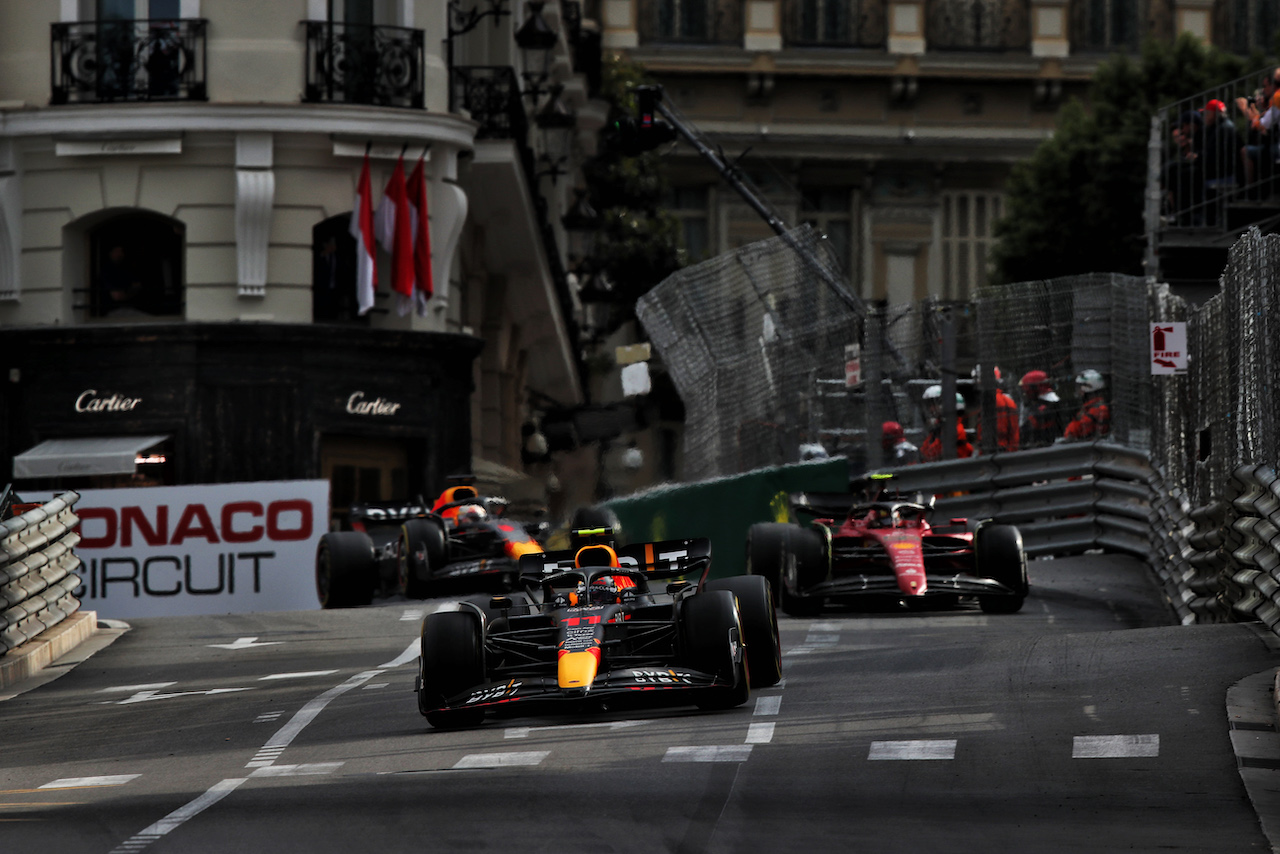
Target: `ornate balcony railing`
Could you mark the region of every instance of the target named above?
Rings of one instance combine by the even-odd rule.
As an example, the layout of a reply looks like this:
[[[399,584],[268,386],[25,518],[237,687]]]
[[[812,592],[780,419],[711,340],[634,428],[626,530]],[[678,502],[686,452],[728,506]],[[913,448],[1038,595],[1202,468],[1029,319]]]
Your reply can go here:
[[[306,47],[304,100],[308,102],[335,102],[422,109],[424,105],[424,39],[422,30],[397,27],[348,24],[328,21],[304,21],[306,28]]]
[[[883,48],[886,43],[886,0],[787,0],[784,10],[783,33],[785,43],[790,46],[805,47],[861,48]]]
[[[926,41],[930,49],[985,51],[1024,51],[1030,49],[1029,0],[929,0],[926,10]]]
[[[640,42],[646,45],[677,44],[731,45],[741,46],[743,39],[742,0],[638,0],[638,26]]]
[[[207,99],[206,76],[206,19],[149,19],[145,20],[110,20],[52,24],[51,51],[51,104],[165,100],[203,100]]]
[[[1070,5],[1070,39],[1073,52],[1137,52],[1143,40],[1153,38],[1163,41],[1172,40],[1174,33],[1174,13],[1172,0],[1075,0]]]

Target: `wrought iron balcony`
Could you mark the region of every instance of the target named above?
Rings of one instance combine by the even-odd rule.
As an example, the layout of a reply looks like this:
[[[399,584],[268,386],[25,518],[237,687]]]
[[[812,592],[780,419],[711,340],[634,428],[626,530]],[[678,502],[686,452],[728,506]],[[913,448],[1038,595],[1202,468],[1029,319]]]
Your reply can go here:
[[[789,46],[808,47],[858,48],[883,48],[886,43],[886,14],[887,0],[788,0],[784,9],[784,40]]]
[[[1212,29],[1216,46],[1245,56],[1254,51],[1272,53],[1273,36],[1280,27],[1280,10],[1274,0],[1219,0],[1214,9],[1214,19]]]
[[[1029,0],[929,0],[926,11],[926,41],[930,49],[984,51],[1026,51],[1030,49]]]
[[[744,36],[742,14],[744,4],[739,0],[638,0],[638,29],[641,43],[648,45],[675,44],[730,45],[741,46]]]
[[[306,47],[304,100],[308,102],[336,102],[422,109],[424,105],[424,40],[422,30],[397,27],[348,24],[326,21],[304,21],[306,28]]]
[[[464,66],[453,68],[450,84],[453,88],[454,102],[458,109],[466,110],[478,124],[477,139],[513,139],[527,146],[528,120],[523,103],[519,81],[513,68],[506,66]]]
[[[1174,33],[1174,19],[1173,0],[1075,0],[1070,6],[1070,39],[1073,52],[1108,52],[1120,50],[1136,53],[1145,39],[1152,38],[1163,41],[1172,40]]]
[[[165,100],[203,100],[207,99],[206,76],[206,19],[148,19],[144,20],[110,20],[52,24],[51,53],[51,104]]]

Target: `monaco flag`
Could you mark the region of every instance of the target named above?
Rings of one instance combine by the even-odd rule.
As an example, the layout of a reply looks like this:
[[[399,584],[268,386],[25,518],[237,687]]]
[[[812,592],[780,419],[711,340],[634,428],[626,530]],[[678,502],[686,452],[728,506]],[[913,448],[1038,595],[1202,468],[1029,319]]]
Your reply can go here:
[[[414,302],[418,316],[425,316],[427,312],[427,302],[433,294],[433,280],[427,192],[424,164],[425,154],[417,163],[408,180],[407,193],[412,212],[413,250],[413,263],[415,283]]]
[[[413,231],[410,208],[403,165],[403,153],[393,171],[378,207],[375,221],[379,242],[392,256],[392,288],[397,295],[397,313],[403,316],[411,310],[414,290]]]
[[[349,226],[349,232],[356,241],[357,291],[358,313],[363,317],[373,306],[377,280],[375,258],[374,219],[372,205],[369,157],[366,151],[357,189],[357,195]]]

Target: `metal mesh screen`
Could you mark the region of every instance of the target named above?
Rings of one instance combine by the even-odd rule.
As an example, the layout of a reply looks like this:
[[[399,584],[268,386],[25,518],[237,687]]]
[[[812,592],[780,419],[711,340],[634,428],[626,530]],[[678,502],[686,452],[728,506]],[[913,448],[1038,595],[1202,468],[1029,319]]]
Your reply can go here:
[[[1027,371],[1044,370],[1059,395],[1062,420],[1069,421],[1081,404],[1072,378],[1089,367],[1103,374],[1111,417],[1110,441],[1148,452],[1169,483],[1203,505],[1222,495],[1230,472],[1238,465],[1280,461],[1280,408],[1276,404],[1280,375],[1280,238],[1250,231],[1233,247],[1220,294],[1200,307],[1189,307],[1166,286],[1116,274],[1092,274],[985,288],[973,302],[924,301],[911,305],[870,306],[864,321],[780,238],[765,240],[676,273],[639,301],[637,313],[670,372],[686,405],[685,475],[690,481],[795,461],[805,445],[821,443],[827,453],[848,455],[855,467],[882,465],[878,426],[886,419],[900,422],[910,440],[919,446],[930,425],[921,405],[922,390],[951,376],[964,401],[966,427],[994,436],[995,404],[979,391],[971,373],[976,365],[999,365],[1003,388],[1023,408],[1018,381]],[[1150,322],[1186,321],[1190,364],[1186,376],[1151,375]],[[845,346],[861,344],[862,384],[850,390],[844,382]],[[804,250],[826,260],[826,243],[807,227],[789,234]]]
[[[686,406],[685,475],[690,480],[735,473],[800,458],[802,445],[815,441],[822,412],[819,390],[823,381],[843,376],[845,346],[859,341],[861,327],[851,306],[831,289],[830,281],[844,281],[828,243],[806,225],[783,236],[757,242],[675,273],[639,300],[636,313],[667,366]],[[787,240],[823,266],[825,276],[818,275]]]

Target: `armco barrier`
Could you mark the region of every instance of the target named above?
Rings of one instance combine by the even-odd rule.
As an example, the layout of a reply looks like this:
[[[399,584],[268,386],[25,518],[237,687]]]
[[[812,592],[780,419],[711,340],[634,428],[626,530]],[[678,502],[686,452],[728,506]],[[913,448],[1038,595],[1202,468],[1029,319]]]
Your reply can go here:
[[[74,571],[80,564],[73,548],[81,539],[74,529],[79,520],[72,509],[80,495],[68,491],[45,504],[0,523],[0,656],[60,623],[79,608],[79,602],[71,593],[81,582]]]

